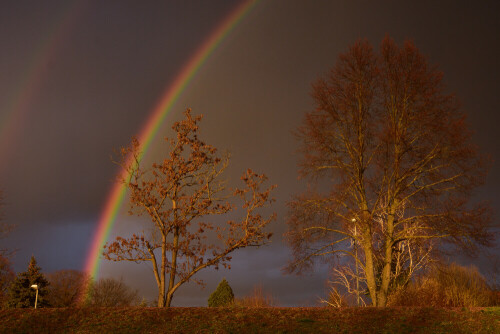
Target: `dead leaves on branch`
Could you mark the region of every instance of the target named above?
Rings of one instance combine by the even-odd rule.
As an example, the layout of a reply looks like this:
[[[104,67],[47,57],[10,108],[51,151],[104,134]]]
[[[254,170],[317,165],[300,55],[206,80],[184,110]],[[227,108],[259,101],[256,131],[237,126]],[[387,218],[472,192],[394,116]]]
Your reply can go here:
[[[165,138],[169,149],[163,161],[154,163],[148,168],[144,168],[141,162],[142,153],[139,141],[134,137],[129,148],[122,148],[117,163],[124,168],[120,181],[128,187],[130,200],[130,214],[148,215],[152,221],[154,233],[149,236],[142,234],[127,239],[118,237],[115,242],[105,246],[104,256],[108,259],[119,261],[151,261],[159,289],[159,306],[165,306],[161,299],[166,297],[168,306],[172,295],[181,284],[189,280],[197,271],[210,266],[217,268],[220,264],[229,268],[230,253],[239,248],[264,245],[272,235],[266,231],[267,226],[276,218],[274,214],[264,217],[260,211],[273,203],[270,193],[275,186],[264,189],[260,189],[268,177],[249,170],[241,177],[244,186],[231,192],[222,176],[229,163],[229,154],[218,154],[217,149],[201,140],[198,135],[201,116],[192,116],[189,108],[185,113],[185,119],[174,124],[172,128],[176,133],[175,138]],[[222,216],[236,210],[235,199],[241,202],[242,219],[237,221],[229,221],[221,226],[212,222],[214,216]],[[168,287],[164,277],[167,272],[170,276]],[[220,240],[214,243],[215,236]]]

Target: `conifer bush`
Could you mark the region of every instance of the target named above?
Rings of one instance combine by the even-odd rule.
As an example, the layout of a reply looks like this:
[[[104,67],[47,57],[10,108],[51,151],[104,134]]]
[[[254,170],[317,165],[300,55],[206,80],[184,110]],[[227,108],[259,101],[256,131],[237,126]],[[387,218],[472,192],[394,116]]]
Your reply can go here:
[[[234,294],[232,290],[227,281],[224,278],[219,284],[217,288],[210,296],[208,300],[208,307],[220,307],[231,306],[234,302]]]

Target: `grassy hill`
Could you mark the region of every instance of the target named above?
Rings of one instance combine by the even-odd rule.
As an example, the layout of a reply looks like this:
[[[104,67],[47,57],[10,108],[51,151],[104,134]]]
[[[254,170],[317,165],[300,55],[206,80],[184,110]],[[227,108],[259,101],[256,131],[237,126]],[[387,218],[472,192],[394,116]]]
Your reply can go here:
[[[500,307],[493,308],[459,309],[425,308],[344,308],[340,309],[324,308],[240,308],[236,307],[226,308],[175,308],[165,309],[136,307],[132,308],[87,308],[73,309],[67,308],[55,309],[0,309],[0,333],[316,333],[473,333],[500,333]]]

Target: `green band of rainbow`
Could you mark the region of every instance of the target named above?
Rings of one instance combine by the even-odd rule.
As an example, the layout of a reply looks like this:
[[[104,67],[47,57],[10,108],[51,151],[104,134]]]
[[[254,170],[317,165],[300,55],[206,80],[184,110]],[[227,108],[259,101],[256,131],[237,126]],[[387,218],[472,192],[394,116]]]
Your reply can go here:
[[[165,93],[147,121],[138,138],[142,146],[142,154],[140,158],[146,153],[163,121],[181,94],[207,59],[233,29],[255,5],[259,1],[255,0],[251,0],[243,2],[231,12],[228,16],[213,32],[198,49],[178,75],[173,83],[166,89]],[[84,269],[91,277],[95,278],[98,274],[100,262],[100,256],[104,245],[107,240],[123,201],[126,191],[126,187],[122,184],[117,182],[112,188],[98,222],[97,228],[91,244],[90,250],[87,257]],[[127,177],[126,171],[122,171],[120,176]]]

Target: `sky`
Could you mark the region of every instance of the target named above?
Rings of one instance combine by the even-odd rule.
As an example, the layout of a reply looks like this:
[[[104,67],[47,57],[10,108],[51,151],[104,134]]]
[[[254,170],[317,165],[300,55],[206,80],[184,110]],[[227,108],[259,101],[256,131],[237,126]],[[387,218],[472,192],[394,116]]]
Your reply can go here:
[[[21,0],[0,2],[0,188],[4,194],[3,221],[15,225],[15,229],[0,245],[17,251],[11,259],[16,272],[24,271],[32,254],[45,273],[65,269],[83,269],[99,219],[119,169],[110,160],[114,149],[127,145],[131,137],[139,132],[172,82],[203,43],[242,1],[214,0],[153,1]],[[148,163],[160,159],[165,152],[161,137],[169,135],[172,123],[182,118],[182,112],[188,107],[204,117],[200,125],[202,140],[231,154],[231,164],[226,175],[232,185],[247,168],[266,174],[272,184],[277,184],[273,209],[278,215],[272,226],[274,233],[270,246],[234,252],[231,270],[205,270],[196,276],[206,281],[205,289],[190,282],[175,293],[173,306],[205,306],[209,296],[222,278],[226,278],[238,298],[247,294],[258,284],[283,306],[313,306],[325,295],[329,269],[320,265],[308,276],[283,275],[282,269],[290,258],[290,252],[281,238],[286,229],[287,201],[307,185],[297,178],[298,143],[291,134],[300,124],[305,113],[313,108],[310,84],[333,67],[338,56],[360,38],[367,38],[376,48],[387,33],[399,43],[411,38],[421,52],[443,71],[447,91],[458,96],[467,115],[474,142],[494,160],[486,185],[475,194],[474,200],[489,200],[495,209],[500,207],[497,191],[500,187],[499,104],[500,6],[497,1],[332,1],[261,0],[249,11],[210,55],[183,92],[166,117],[144,159]],[[102,260],[98,276],[121,278],[147,300],[156,299],[156,286],[151,269],[147,264],[116,263]],[[142,222],[126,214],[127,207],[123,206],[108,240],[140,230]],[[486,271],[492,268],[487,259],[461,259],[465,263],[475,263]]]

